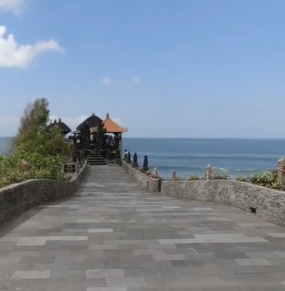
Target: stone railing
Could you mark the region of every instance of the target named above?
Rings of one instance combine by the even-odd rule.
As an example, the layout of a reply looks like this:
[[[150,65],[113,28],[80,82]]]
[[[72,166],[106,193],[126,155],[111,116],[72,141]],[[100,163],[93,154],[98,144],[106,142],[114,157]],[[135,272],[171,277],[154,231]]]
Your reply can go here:
[[[153,192],[157,192],[159,188],[159,182],[160,182],[158,178],[154,178],[150,177],[145,173],[141,172],[138,168],[133,167],[132,165],[127,163],[126,161],[122,161],[122,167],[128,175],[129,175],[137,180],[139,184],[143,185],[146,188]]]
[[[265,187],[254,185],[249,183],[230,180],[201,180],[197,181],[161,181],[160,190],[161,195],[176,197],[199,201],[204,201],[233,206],[255,214],[260,217],[275,224],[285,227],[285,192],[271,189]]]
[[[146,188],[154,192],[159,192],[161,195],[186,199],[192,200],[209,202],[236,207],[248,212],[253,213],[259,217],[271,222],[277,225],[285,227],[285,192],[264,187],[245,182],[241,182],[236,180],[215,180],[211,166],[208,166],[204,180],[179,180],[176,175],[176,171],[174,169],[171,180],[163,180],[160,178],[153,178],[145,174],[131,164],[123,161],[122,166],[126,173],[133,177]],[[282,174],[277,174],[283,177],[285,165],[280,171],[282,170]],[[153,172],[158,176],[156,167]],[[282,165],[284,165],[284,160]]]
[[[69,181],[60,181],[43,179],[31,180],[26,181],[21,183],[11,185],[0,189],[0,223],[6,222],[12,219],[26,211],[34,206],[60,199],[66,198],[72,196],[79,188],[82,181],[88,170],[87,162],[86,161],[81,169],[80,169],[78,174]]]

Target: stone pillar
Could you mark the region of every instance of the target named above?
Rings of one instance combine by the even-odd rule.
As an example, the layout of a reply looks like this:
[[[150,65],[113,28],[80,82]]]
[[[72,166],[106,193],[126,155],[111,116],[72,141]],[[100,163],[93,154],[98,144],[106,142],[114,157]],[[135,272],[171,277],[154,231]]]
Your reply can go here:
[[[158,176],[158,172],[157,168],[154,168],[153,174],[156,176]]]
[[[207,168],[206,179],[209,180],[211,179],[211,174],[212,170],[211,165],[208,165]]]

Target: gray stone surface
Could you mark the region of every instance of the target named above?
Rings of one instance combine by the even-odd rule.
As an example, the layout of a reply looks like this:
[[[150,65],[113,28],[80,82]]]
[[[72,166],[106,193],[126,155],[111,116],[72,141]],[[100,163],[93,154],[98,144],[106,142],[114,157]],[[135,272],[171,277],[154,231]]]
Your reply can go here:
[[[166,196],[183,198],[198,201],[213,202],[222,205],[227,205],[237,207],[250,213],[252,207],[254,208],[257,216],[283,227],[285,227],[285,191],[279,191],[255,185],[248,183],[231,180],[216,180],[208,181],[203,180],[199,181],[161,181],[161,194]],[[210,219],[213,221],[216,219]]]
[[[0,228],[0,290],[40,291],[90,291],[187,290],[215,290],[219,291],[238,290],[284,290],[285,274],[285,229],[264,221],[254,215],[230,206],[222,206],[211,203],[186,200],[163,196],[146,190],[143,185],[139,185],[119,167],[97,166],[92,169],[76,194],[70,198],[45,205],[41,205],[31,209],[16,220]]]
[[[147,189],[153,192],[157,192],[159,187],[159,180],[157,179],[148,177],[145,173],[140,172],[140,170],[136,168],[134,168],[129,164],[128,164],[124,161],[122,161],[122,169],[130,176],[137,180],[137,182],[143,186]]]
[[[78,190],[83,179],[88,169],[86,162],[83,167],[77,175],[67,182],[43,179],[33,180],[26,181],[18,184],[14,184],[0,189],[0,225],[4,222],[8,222],[32,207],[41,204],[57,200],[66,198],[71,196]],[[36,224],[38,223],[34,222]]]

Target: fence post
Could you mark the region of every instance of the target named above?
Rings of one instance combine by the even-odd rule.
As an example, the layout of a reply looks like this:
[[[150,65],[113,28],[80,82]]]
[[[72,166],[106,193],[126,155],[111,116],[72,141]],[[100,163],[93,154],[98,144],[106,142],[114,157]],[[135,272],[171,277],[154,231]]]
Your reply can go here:
[[[155,166],[153,174],[156,176],[158,176],[158,171],[156,167]]]
[[[211,175],[212,169],[211,165],[208,165],[207,168],[206,179],[209,180],[211,179]]]
[[[176,170],[173,170],[172,176],[172,180],[175,181],[176,181]]]
[[[283,189],[284,170],[285,160],[284,158],[280,158],[278,161],[277,168],[277,178],[278,182]]]

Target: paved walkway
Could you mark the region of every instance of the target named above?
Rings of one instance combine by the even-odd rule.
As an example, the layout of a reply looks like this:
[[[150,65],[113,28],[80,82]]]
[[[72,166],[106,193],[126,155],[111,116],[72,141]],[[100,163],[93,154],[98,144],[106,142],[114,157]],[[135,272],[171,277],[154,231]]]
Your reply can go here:
[[[0,290],[37,291],[120,291],[151,290],[217,290],[221,291],[236,290],[285,290],[285,229],[273,225],[235,208],[199,202],[195,202],[175,199],[148,192],[139,186],[118,167],[97,166],[92,168],[91,173],[79,192],[71,199],[35,208],[7,226],[0,229]]]

